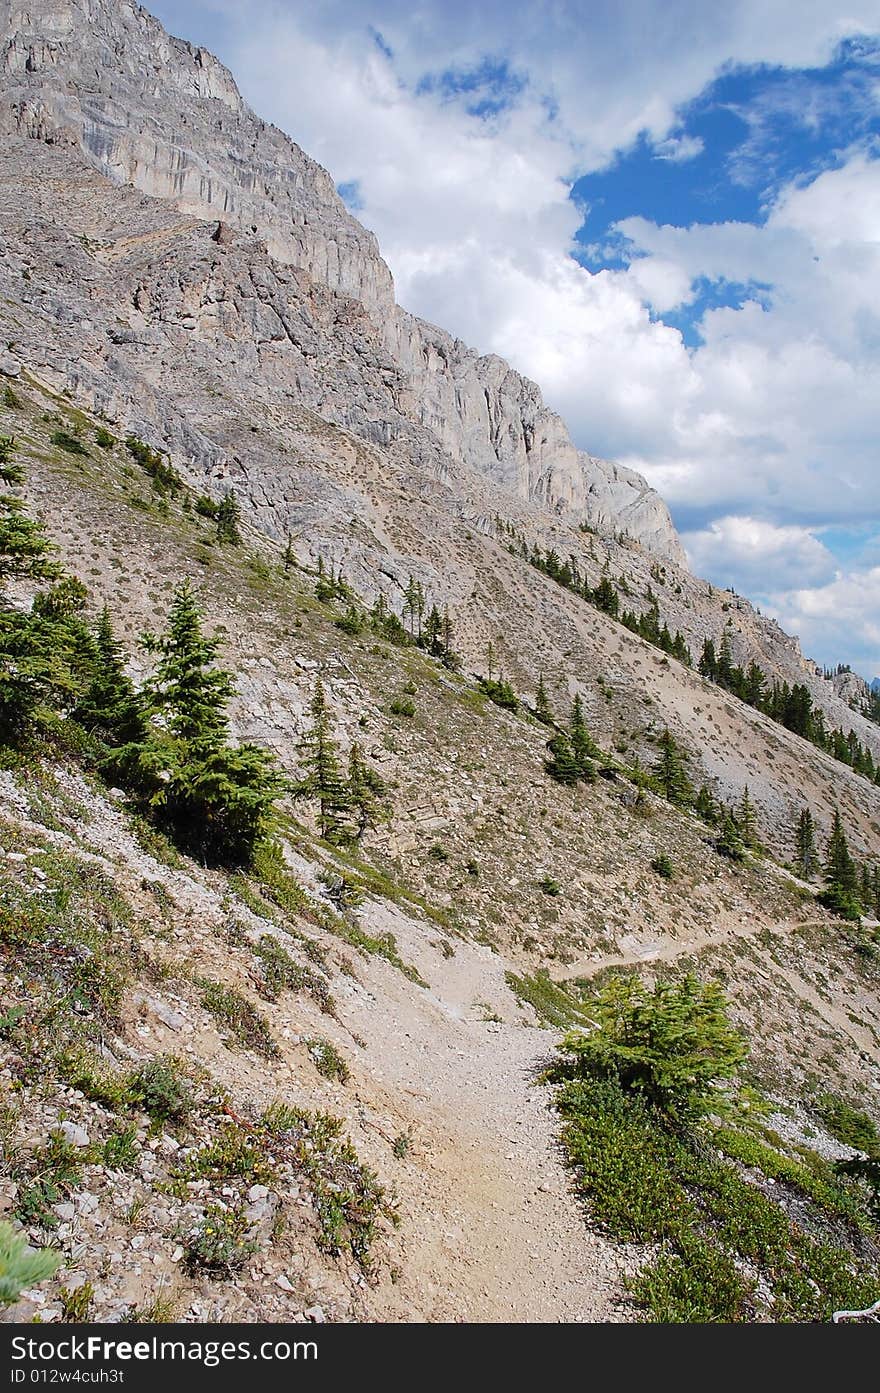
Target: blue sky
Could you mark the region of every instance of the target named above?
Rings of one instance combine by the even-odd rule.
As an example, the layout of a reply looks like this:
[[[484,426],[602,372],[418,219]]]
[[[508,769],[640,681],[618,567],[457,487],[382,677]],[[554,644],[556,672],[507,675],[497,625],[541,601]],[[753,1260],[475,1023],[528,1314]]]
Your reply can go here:
[[[844,660],[873,677],[880,662],[880,0],[850,0],[845,17],[830,0],[730,0],[723,8],[689,0],[483,0],[482,5],[324,0],[320,7],[293,0],[182,0],[151,6],[172,31],[213,48],[233,69],[247,99],[329,168],[349,205],[377,233],[403,304],[487,351],[499,352],[539,383],[581,447],[638,468],[666,496],[697,571],[750,596],[802,637],[805,651],[825,664]]]

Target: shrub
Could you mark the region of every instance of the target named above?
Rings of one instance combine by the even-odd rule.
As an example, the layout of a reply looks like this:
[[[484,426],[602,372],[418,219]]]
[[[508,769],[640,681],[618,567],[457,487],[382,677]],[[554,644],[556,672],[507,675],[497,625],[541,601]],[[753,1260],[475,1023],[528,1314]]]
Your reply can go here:
[[[224,1043],[246,1049],[251,1049],[268,1058],[276,1057],[279,1050],[264,1016],[240,993],[234,988],[206,979],[203,983],[202,1005],[230,1032]]]
[[[191,1086],[183,1074],[180,1062],[173,1057],[158,1056],[148,1061],[135,1070],[129,1081],[129,1093],[131,1100],[149,1114],[155,1122],[183,1121],[191,1112],[194,1102]]]
[[[178,1229],[176,1235],[184,1249],[184,1262],[191,1272],[203,1270],[217,1277],[230,1277],[245,1266],[248,1259],[256,1250],[256,1244],[247,1237],[249,1224],[240,1210],[224,1208],[217,1203],[207,1206],[201,1218],[188,1229]]]
[[[97,444],[100,448],[109,450],[115,446],[116,442],[115,437],[103,427],[99,427],[96,431],[95,438]]]
[[[403,696],[397,696],[389,703],[389,711],[392,715],[404,717],[410,719],[414,717],[416,710],[415,705],[411,698]]]
[[[661,853],[651,861],[651,868],[662,878],[668,880],[672,880],[674,874],[672,861],[666,853]]]
[[[569,1061],[559,1072],[617,1080],[624,1089],[639,1093],[666,1115],[683,1121],[719,1106],[718,1084],[732,1077],[746,1052],[742,1039],[728,1022],[723,992],[715,982],[703,986],[690,974],[679,984],[659,982],[650,993],[635,976],[614,975],[601,990],[590,1008],[598,1027],[590,1033],[570,1033],[559,1048]]]
[[[22,1291],[52,1276],[61,1263],[62,1255],[48,1249],[35,1250],[29,1247],[25,1235],[14,1230],[10,1224],[0,1221],[0,1307],[8,1306],[18,1301]]]
[[[346,1062],[334,1045],[328,1040],[320,1037],[305,1040],[308,1050],[318,1072],[324,1078],[344,1084],[350,1079],[350,1071]]]
[[[362,633],[364,625],[364,619],[355,606],[349,605],[344,614],[334,620],[335,627],[351,636],[356,637]]]
[[[51,439],[52,444],[72,455],[82,456],[88,453],[80,439],[64,429],[58,429],[53,432]]]
[[[834,1138],[843,1143],[869,1155],[880,1155],[880,1136],[874,1123],[868,1115],[831,1093],[822,1093],[816,1100],[816,1111]]]

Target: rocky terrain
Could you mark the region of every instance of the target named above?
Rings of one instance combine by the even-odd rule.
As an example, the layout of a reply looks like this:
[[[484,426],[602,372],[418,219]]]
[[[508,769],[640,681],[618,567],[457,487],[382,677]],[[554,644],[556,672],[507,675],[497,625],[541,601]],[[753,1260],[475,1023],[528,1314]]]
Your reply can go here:
[[[400,310],[374,240],[348,213],[323,169],[242,103],[231,76],[210,54],[174,39],[129,0],[0,1],[0,166],[5,194],[0,215],[0,435],[14,436],[29,505],[42,518],[66,568],[88,586],[90,614],[109,603],[136,677],[149,668],[137,635],[161,628],[175,584],[189,576],[235,680],[234,734],[265,746],[294,779],[316,673],[323,675],[341,748],[359,740],[389,788],[388,815],[352,856],[324,843],[301,804],[290,810],[284,869],[231,876],[182,857],[69,754],[1,772],[0,914],[42,902],[82,904],[87,930],[129,946],[118,965],[119,1012],[90,1038],[88,1062],[47,1080],[34,1063],[40,1040],[6,1035],[2,1202],[14,1214],[42,1177],[49,1137],[64,1141],[68,1178],[29,1210],[31,1239],[58,1243],[65,1266],[9,1312],[12,1319],[73,1319],[79,1297],[97,1319],[639,1320],[628,1285],[640,1252],[583,1223],[537,1075],[566,1022],[566,982],[599,981],[615,966],[672,977],[690,967],[725,984],[778,1136],[827,1160],[853,1153],[824,1127],[814,1099],[828,1089],[878,1115],[880,1019],[874,921],[844,926],[789,869],[798,811],[811,808],[821,843],[838,807],[856,856],[873,866],[880,857],[880,787],[643,639],[530,565],[519,543],[573,557],[593,586],[608,575],[639,614],[652,602],[694,654],[728,628],[736,662],[757,661],[771,680],[803,684],[826,718],[880,758],[880,734],[853,683],[827,680],[793,640],[742,598],[690,575],[664,503],[634,474],[578,451],[534,384]],[[317,563],[343,574],[367,609],[379,595],[400,615],[411,576],[453,623],[460,672],[371,632],[345,633],[340,605],[315,598]],[[730,805],[749,787],[764,851],[736,864],[717,854],[706,823],[631,780],[632,768],[651,768],[666,727],[682,745],[691,779]],[[545,773],[547,729],[530,714],[540,676],[560,721],[578,693],[610,776],[568,789]],[[193,1256],[213,1207],[240,1217],[241,1262],[224,1281]],[[130,1082],[147,1063],[171,1059],[188,1106],[170,1115]],[[40,961],[5,956],[0,1018],[39,997]],[[163,451],[186,485],[171,497],[156,490],[123,443],[130,434]],[[195,501],[233,490],[242,511],[243,544],[223,547]],[[475,683],[493,664],[522,698],[518,710],[501,710]],[[268,937],[292,962],[281,988],[267,988]],[[316,1117],[338,1117],[352,1156]],[[352,1192],[340,1220],[327,1196]],[[273,1104],[302,1113],[282,1127]],[[661,855],[675,866],[670,879],[652,869]]]

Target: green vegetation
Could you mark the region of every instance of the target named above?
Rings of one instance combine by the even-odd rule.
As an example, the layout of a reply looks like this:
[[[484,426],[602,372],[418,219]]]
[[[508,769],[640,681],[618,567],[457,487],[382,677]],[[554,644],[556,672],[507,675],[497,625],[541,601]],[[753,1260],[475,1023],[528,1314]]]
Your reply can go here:
[[[827,846],[824,873],[825,888],[818,896],[820,902],[842,918],[858,922],[863,909],[859,899],[859,881],[857,868],[850,854],[839,810],[835,808],[831,830]]]
[[[332,844],[343,846],[358,842],[369,828],[383,819],[382,800],[386,790],[380,775],[364,760],[360,745],[355,741],[349,753],[347,778],[343,775],[339,750],[332,733],[332,718],[322,681],[317,678],[310,706],[312,726],[299,744],[302,774],[293,791],[295,798],[317,802],[320,837]]]
[[[333,1043],[322,1037],[313,1037],[305,1041],[306,1046],[318,1072],[323,1078],[345,1084],[350,1079],[350,1070],[345,1060]]]
[[[138,1067],[132,1075],[128,1084],[128,1092],[130,1099],[157,1123],[182,1122],[188,1117],[193,1107],[193,1095],[191,1086],[184,1073],[180,1061],[171,1056],[156,1056]]]
[[[866,1306],[876,1299],[876,1277],[856,1235],[871,1232],[872,1221],[861,1193],[829,1167],[794,1161],[739,1127],[713,1121],[719,1111],[735,1115],[730,1087],[746,1050],[727,1020],[723,995],[714,983],[702,987],[692,978],[648,990],[633,978],[613,977],[591,1003],[595,1030],[569,1034],[561,1044],[561,1059],[547,1074],[558,1085],[555,1102],[563,1121],[562,1140],[590,1214],[615,1237],[658,1249],[629,1284],[633,1297],[652,1322],[812,1321],[828,1319],[835,1308]],[[747,1177],[751,1168],[776,1182],[773,1199]],[[833,1243],[814,1234],[835,1232]],[[788,1205],[786,1196],[798,1196],[798,1205]]]
[[[602,762],[601,752],[587,729],[581,696],[577,693],[572,704],[568,731],[557,731],[546,745],[550,757],[545,763],[545,771],[558,782],[567,785],[573,785],[581,781],[590,783],[595,779],[596,761]]]
[[[61,1263],[61,1255],[49,1249],[30,1250],[25,1235],[16,1231],[7,1222],[0,1222],[0,1307],[7,1307],[17,1302],[23,1290],[31,1287],[53,1275]]]
[[[825,1092],[818,1095],[814,1104],[816,1112],[832,1136],[842,1143],[865,1153],[869,1156],[880,1156],[880,1135],[874,1122],[867,1114],[851,1105],[845,1100],[831,1093]]]
[[[167,632],[163,636],[144,635],[143,645],[157,660],[151,679],[139,693],[125,672],[125,657],[105,608],[94,627],[85,620],[86,591],[79,581],[61,574],[41,527],[27,516],[21,499],[7,492],[0,494],[0,585],[12,579],[53,582],[47,590],[38,591],[29,611],[13,606],[0,592],[0,744],[19,749],[38,739],[62,739],[106,777],[127,789],[139,807],[185,850],[211,864],[247,865],[256,845],[271,829],[274,804],[285,786],[265,752],[253,744],[231,745],[226,710],[233,688],[232,675],[214,664],[219,644],[202,633],[200,609],[193,591],[185,582],[174,593]],[[172,488],[161,456],[132,437],[127,450],[164,487]],[[0,483],[10,488],[22,483],[22,469],[13,461],[14,439],[0,439]]]
[[[89,453],[78,436],[63,429],[58,429],[53,432],[51,439],[52,444],[70,454],[77,456],[83,456]]]
[[[256,982],[259,991],[267,1000],[274,1001],[285,991],[308,993],[326,1014],[334,1016],[336,1008],[324,974],[311,967],[298,963],[274,935],[267,934],[262,936],[253,951],[257,962]]]
[[[183,489],[183,480],[171,464],[167,456],[147,444],[135,436],[128,436],[125,442],[126,450],[131,457],[150,478],[154,491],[162,497],[169,495],[177,495]]]
[[[389,705],[389,714],[397,716],[401,716],[405,718],[410,719],[414,717],[416,712],[415,704],[411,698],[407,696],[398,696],[393,698]]]
[[[186,1228],[179,1228],[175,1235],[184,1250],[184,1262],[191,1273],[203,1271],[220,1278],[230,1278],[244,1267],[247,1261],[257,1250],[257,1245],[248,1235],[248,1221],[240,1209],[210,1203],[196,1222]]]
[[[280,1053],[265,1017],[236,989],[206,978],[202,983],[202,1004],[214,1017],[218,1024],[226,1030],[225,1043],[232,1048],[251,1050],[268,1058],[275,1058]]]
[[[708,679],[849,766],[868,780],[880,784],[880,768],[876,765],[869,748],[863,747],[851,730],[847,735],[840,729],[830,730],[826,727],[824,713],[813,705],[811,694],[805,684],[769,683],[766,673],[752,660],[745,669],[734,662],[732,630],[728,622],[717,646],[711,638],[705,641],[699,664],[699,672]]]
[[[505,972],[505,981],[515,996],[534,1010],[541,1024],[559,1028],[587,1024],[589,1020],[582,1003],[568,984],[554,982],[546,969],[538,969],[535,974],[519,976],[511,971]]]
[[[682,1123],[723,1106],[717,1085],[732,1078],[746,1054],[743,1042],[727,1021],[724,995],[716,983],[701,984],[691,975],[678,984],[662,980],[649,992],[635,975],[614,975],[591,1003],[591,1016],[597,1027],[588,1033],[571,1032],[560,1045],[572,1078],[582,1074],[616,1081],[623,1090],[643,1096],[647,1103]],[[561,1077],[566,1069],[560,1064],[556,1074]]]
[[[673,864],[670,857],[664,852],[654,857],[651,862],[651,868],[663,879],[672,881],[674,875],[674,871]]]

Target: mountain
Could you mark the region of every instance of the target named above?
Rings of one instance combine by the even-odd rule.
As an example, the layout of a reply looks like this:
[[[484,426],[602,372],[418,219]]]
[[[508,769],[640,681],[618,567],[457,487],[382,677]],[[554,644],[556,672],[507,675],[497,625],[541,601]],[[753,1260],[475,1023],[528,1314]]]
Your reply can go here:
[[[290,1321],[824,1320],[839,1306],[868,1305],[879,1249],[865,1181],[840,1179],[832,1164],[875,1148],[880,1027],[876,869],[880,854],[880,729],[864,715],[861,688],[826,678],[772,619],[689,572],[663,502],[634,474],[578,451],[532,382],[399,309],[375,240],[346,210],[325,170],[245,106],[227,69],[126,0],[0,0],[0,438],[16,467],[0,490],[0,524],[26,507],[52,540],[67,577],[59,590],[0,566],[0,701],[54,672],[61,691],[29,742],[0,729],[0,1071],[9,1093],[0,1210],[64,1258],[57,1277],[24,1291],[9,1318]],[[193,852],[201,824],[168,830],[160,767],[153,801],[98,761],[81,689],[96,667],[93,626],[106,605],[135,685],[154,675],[158,646],[180,581],[189,582],[229,680],[230,739],[268,749],[288,784],[271,838],[236,864]],[[712,1111],[684,1134],[621,1091],[570,1091],[566,1130],[539,1075],[566,1028],[592,1032],[608,982],[688,990],[688,972],[719,988],[750,1054],[725,1123]],[[356,748],[382,788],[379,812],[347,843],[327,837],[303,776],[320,680],[342,771]],[[821,899],[820,867],[795,863],[797,821],[809,810],[820,858],[839,811],[864,912]],[[574,697],[587,727],[573,781],[563,776]],[[219,506],[238,513],[237,538],[217,525]],[[23,662],[22,633],[37,636],[37,668]],[[168,731],[155,681],[151,731]]]
[[[0,24],[7,38],[3,62],[7,94],[5,130],[55,143],[74,144],[102,174],[159,198],[172,199],[181,210],[202,218],[216,217],[247,236],[259,237],[273,260],[302,270],[314,281],[359,303],[369,320],[367,333],[397,380],[386,382],[380,406],[383,429],[400,416],[427,428],[442,449],[526,498],[606,528],[614,526],[682,565],[684,554],[663,501],[632,471],[576,450],[560,418],[544,406],[539,389],[495,356],[481,356],[448,335],[397,308],[391,275],[372,236],[348,213],[326,172],[276,129],[259,120],[243,102],[230,73],[206,51],[170,38],[141,6],[76,2],[34,8],[3,1]],[[344,424],[368,435],[378,403],[348,402]]]

